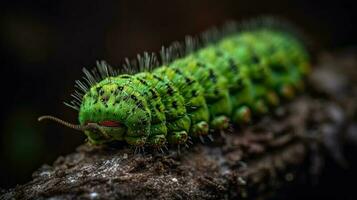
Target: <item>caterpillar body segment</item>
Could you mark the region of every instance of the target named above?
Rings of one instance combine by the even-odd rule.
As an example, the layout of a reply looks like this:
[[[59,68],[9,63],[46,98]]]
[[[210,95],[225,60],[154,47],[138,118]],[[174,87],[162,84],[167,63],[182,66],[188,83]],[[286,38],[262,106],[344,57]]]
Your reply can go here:
[[[188,57],[176,61],[171,64],[171,68],[178,68],[183,70],[187,75],[192,74],[192,75],[204,89],[203,91],[203,95],[206,101],[208,109],[210,116],[210,127],[214,129],[224,129],[228,127],[229,123],[229,118],[232,109],[230,100],[229,96],[228,85],[227,79],[214,68],[209,62],[205,62],[205,60],[201,60],[196,57],[192,57],[188,56]],[[193,90],[193,95],[195,92]]]
[[[191,120],[191,125],[189,133],[190,136],[194,136],[207,135],[208,131],[209,112],[207,108],[207,104],[203,94],[204,93],[204,89],[194,77],[182,71],[185,71],[175,67],[169,67],[166,66],[158,68],[153,72],[159,76],[163,76],[167,78],[172,82],[175,87],[177,87],[181,95],[184,97],[185,101],[186,110]]]
[[[191,120],[186,111],[185,99],[180,93],[170,80],[165,77],[158,76],[158,75],[146,72],[142,72],[135,75],[135,77],[139,78],[141,81],[145,81],[147,85],[151,88],[156,89],[157,92],[162,98],[160,98],[164,108],[159,110],[166,116],[167,140],[169,143],[182,144],[186,142],[190,128],[191,124]],[[153,93],[153,90],[149,90],[149,92]]]
[[[171,52],[162,52],[162,64],[158,64],[152,56],[146,54],[138,59],[141,68],[148,68],[157,67],[150,71],[142,71],[132,74],[118,74],[109,66],[103,63],[98,67],[100,75],[85,70],[87,85],[77,81],[77,86],[82,90],[83,94],[77,93],[76,98],[81,100],[73,102],[70,106],[79,110],[79,125],[73,125],[52,117],[41,118],[51,119],[70,127],[74,127],[78,130],[83,130],[91,144],[100,144],[112,141],[124,141],[133,146],[148,146],[160,148],[167,143],[178,145],[185,144],[190,137],[200,137],[208,135],[210,130],[222,130],[227,129],[230,123],[241,124],[250,122],[253,116],[259,116],[268,113],[270,109],[277,106],[284,100],[293,98],[303,87],[304,79],[310,70],[308,53],[301,42],[290,33],[262,26],[254,29],[229,34],[198,49],[194,48],[193,41],[189,40],[184,56],[177,57]]]

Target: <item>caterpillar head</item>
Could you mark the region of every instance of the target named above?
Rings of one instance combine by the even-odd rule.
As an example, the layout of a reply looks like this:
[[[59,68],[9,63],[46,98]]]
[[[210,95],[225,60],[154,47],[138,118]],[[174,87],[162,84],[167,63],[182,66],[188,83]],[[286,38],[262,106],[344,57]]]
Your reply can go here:
[[[88,92],[83,97],[79,112],[79,125],[70,124],[51,116],[44,116],[38,119],[51,119],[70,127],[84,132],[88,137],[89,142],[93,144],[99,144],[115,140],[124,140],[128,143],[135,146],[141,146],[145,144],[150,129],[151,115],[150,111],[147,107],[147,103],[144,98],[124,81],[122,79],[114,78],[107,78],[90,88]]]

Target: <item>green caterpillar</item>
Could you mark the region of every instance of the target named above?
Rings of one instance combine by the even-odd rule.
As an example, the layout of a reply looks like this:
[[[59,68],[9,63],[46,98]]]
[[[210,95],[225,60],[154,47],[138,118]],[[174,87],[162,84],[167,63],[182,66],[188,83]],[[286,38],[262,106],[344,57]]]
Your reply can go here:
[[[156,148],[162,148],[166,143],[182,145],[186,143],[190,137],[197,137],[210,136],[210,130],[224,130],[228,128],[231,122],[236,125],[250,122],[253,116],[258,116],[268,113],[273,107],[278,106],[281,100],[293,98],[297,92],[303,89],[304,78],[308,73],[310,68],[308,53],[301,41],[292,33],[279,28],[269,19],[264,22],[258,21],[251,22],[249,26],[239,30],[235,26],[231,25],[221,31],[213,30],[204,34],[201,40],[187,37],[184,47],[174,43],[171,47],[162,49],[159,63],[155,55],[146,53],[138,58],[136,62],[127,61],[126,68],[140,67],[139,72],[122,74],[115,70],[104,62],[98,63],[97,68],[90,72],[84,68],[85,82],[77,81],[75,86],[80,90],[71,95],[76,99],[67,105],[79,111],[79,125],[74,125],[52,116],[42,116],[38,120],[50,119],[84,132],[91,144],[101,144],[113,141],[123,141],[136,147],[150,146]],[[203,45],[196,45],[200,41],[205,41]]]

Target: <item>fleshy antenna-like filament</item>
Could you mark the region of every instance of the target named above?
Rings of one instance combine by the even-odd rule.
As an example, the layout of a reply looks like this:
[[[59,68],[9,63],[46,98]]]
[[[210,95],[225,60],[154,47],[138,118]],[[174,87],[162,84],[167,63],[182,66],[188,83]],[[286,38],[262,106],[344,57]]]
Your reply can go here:
[[[85,126],[73,124],[65,121],[56,117],[48,115],[45,115],[40,117],[39,116],[38,121],[49,120],[51,120],[63,125],[72,129],[79,130],[79,131],[83,131],[85,130]]]
[[[56,117],[48,115],[45,115],[40,117],[39,116],[38,121],[49,120],[51,120],[63,125],[72,129],[79,130],[77,131],[94,130],[92,129],[98,130],[106,137],[108,137],[108,134],[96,123],[89,123],[85,125],[79,125],[70,123]]]

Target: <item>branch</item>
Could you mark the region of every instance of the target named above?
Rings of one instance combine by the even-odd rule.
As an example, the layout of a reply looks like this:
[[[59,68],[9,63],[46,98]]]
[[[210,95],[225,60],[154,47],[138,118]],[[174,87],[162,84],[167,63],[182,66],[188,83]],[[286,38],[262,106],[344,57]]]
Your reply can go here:
[[[95,147],[84,145],[77,148],[76,152],[57,159],[52,166],[44,165],[33,174],[33,180],[3,193],[1,198],[30,199],[46,198],[53,197],[63,199],[83,198],[89,199],[227,199],[246,198],[250,199],[271,197],[282,187],[292,182],[299,181],[301,174],[310,175],[312,171],[316,176],[320,165],[321,152],[325,149],[337,155],[331,155],[341,163],[346,163],[340,151],[340,143],[335,139],[340,137],[342,131],[351,121],[352,116],[356,113],[356,95],[349,93],[339,96],[341,88],[332,88],[342,83],[329,83],[339,79],[325,63],[332,63],[325,57],[320,63],[320,67],[315,69],[311,79],[308,92],[291,102],[280,107],[269,115],[246,127],[235,127],[233,133],[227,133],[222,137],[217,135],[214,142],[207,144],[201,144],[197,142],[187,150],[182,150],[180,155],[175,150],[163,155],[158,153],[147,153],[143,155],[134,155],[133,150],[124,147],[112,146]],[[321,74],[324,70],[329,76],[321,78]],[[357,88],[356,84],[349,87]],[[326,86],[326,82],[331,85]],[[317,162],[308,162],[312,160]]]

